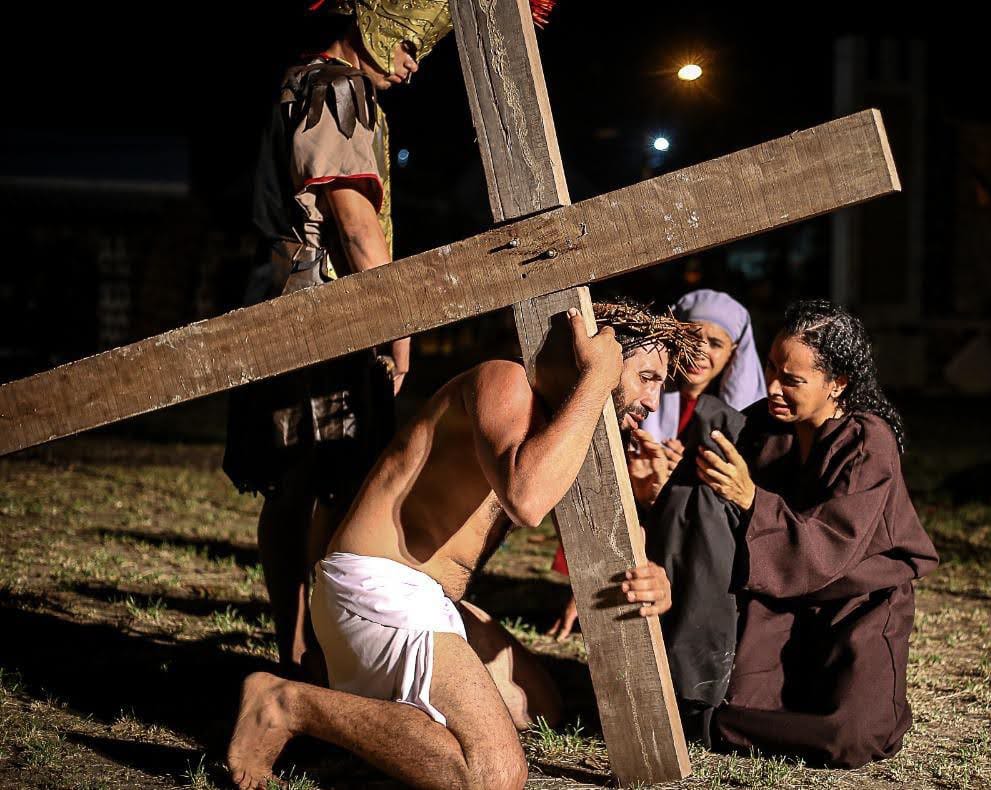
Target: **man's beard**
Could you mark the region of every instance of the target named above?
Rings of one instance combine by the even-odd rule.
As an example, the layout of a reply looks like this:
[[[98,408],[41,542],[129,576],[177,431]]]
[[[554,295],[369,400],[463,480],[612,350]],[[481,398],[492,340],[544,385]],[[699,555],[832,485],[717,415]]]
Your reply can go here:
[[[630,434],[630,429],[623,426],[623,422],[624,418],[627,414],[631,415],[638,425],[644,421],[648,415],[648,411],[642,407],[635,404],[624,405],[628,399],[621,385],[613,394],[614,406],[616,410],[617,418],[624,436]]]

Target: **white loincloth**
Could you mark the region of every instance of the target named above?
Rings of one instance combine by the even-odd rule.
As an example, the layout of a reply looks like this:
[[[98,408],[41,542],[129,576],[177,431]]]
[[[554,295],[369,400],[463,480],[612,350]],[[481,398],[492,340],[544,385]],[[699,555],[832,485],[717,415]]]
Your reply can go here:
[[[389,559],[334,552],[316,565],[316,580],[311,601],[312,625],[325,657],[330,688],[366,697],[396,701],[419,708],[446,727],[446,717],[429,703],[433,664],[434,632],[455,633],[466,639],[464,625],[456,606],[445,594],[440,584],[425,574]]]

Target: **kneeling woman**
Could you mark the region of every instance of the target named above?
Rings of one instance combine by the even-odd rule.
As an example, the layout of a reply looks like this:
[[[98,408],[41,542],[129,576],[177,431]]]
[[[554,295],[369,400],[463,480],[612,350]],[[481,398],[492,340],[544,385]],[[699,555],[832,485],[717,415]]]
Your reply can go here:
[[[736,449],[722,435],[713,435],[724,457],[705,449],[696,458],[701,481],[743,510],[734,570],[740,620],[736,656],[725,704],[715,712],[713,734],[717,745],[801,756],[813,764],[852,768],[896,753],[912,720],[906,696],[907,653],[914,612],[913,580],[931,571],[938,563],[935,549],[918,521],[899,467],[904,433],[901,418],[878,388],[870,345],[861,321],[826,300],[793,304],[773,344],[766,368],[768,398],[747,409],[748,422]]]

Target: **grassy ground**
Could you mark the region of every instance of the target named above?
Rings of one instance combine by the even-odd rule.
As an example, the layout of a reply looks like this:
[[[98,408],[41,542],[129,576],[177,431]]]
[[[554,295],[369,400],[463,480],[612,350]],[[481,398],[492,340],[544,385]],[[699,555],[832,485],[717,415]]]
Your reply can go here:
[[[219,470],[220,448],[214,444],[179,445],[85,436],[0,462],[0,788],[224,788],[223,754],[233,720],[240,681],[252,669],[270,667],[276,653],[253,536],[259,501],[235,494]],[[909,694],[917,721],[897,758],[852,772],[812,770],[790,761],[720,756],[693,748],[694,775],[677,786],[687,788],[756,787],[991,788],[991,506],[987,490],[989,441],[947,415],[949,429],[932,423],[906,459],[907,473],[921,516],[945,559],[939,571],[919,585],[918,614],[909,667]],[[547,569],[554,546],[546,527],[536,533],[513,533],[473,589],[472,597],[506,623],[527,644],[545,656],[569,694],[570,722],[557,731],[541,728],[524,736],[534,788],[570,788],[609,783],[608,759],[596,729],[595,711],[580,635],[560,644],[542,635],[567,592],[561,578]],[[280,764],[293,788],[390,786],[387,781],[343,752],[303,743]]]

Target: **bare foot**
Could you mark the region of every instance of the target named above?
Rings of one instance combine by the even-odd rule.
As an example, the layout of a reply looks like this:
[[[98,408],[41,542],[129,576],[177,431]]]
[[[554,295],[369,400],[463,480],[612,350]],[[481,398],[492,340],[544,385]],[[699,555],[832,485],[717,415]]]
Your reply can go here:
[[[288,717],[283,704],[281,691],[288,685],[286,681],[268,673],[257,672],[248,676],[243,683],[239,712],[227,758],[231,778],[240,790],[266,789],[270,780],[274,781],[272,766],[292,734],[288,726]]]

